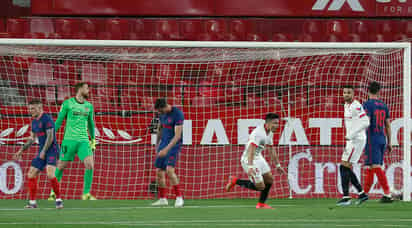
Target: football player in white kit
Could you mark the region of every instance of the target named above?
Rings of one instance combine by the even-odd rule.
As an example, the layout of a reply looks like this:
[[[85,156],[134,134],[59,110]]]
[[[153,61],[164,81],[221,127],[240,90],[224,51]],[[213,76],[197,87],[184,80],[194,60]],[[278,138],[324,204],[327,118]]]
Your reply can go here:
[[[269,150],[270,157],[275,162],[277,171],[281,174],[285,174],[285,172],[281,166],[276,152],[273,146],[273,133],[279,128],[279,115],[272,113],[268,113],[265,117],[265,122],[263,125],[259,126],[253,130],[249,137],[249,139],[241,158],[241,164],[243,169],[247,174],[250,180],[243,180],[233,176],[230,177],[228,183],[225,188],[227,192],[231,191],[235,185],[238,185],[253,190],[261,192],[260,198],[256,208],[261,209],[273,209],[265,203],[267,199],[273,182],[273,178],[270,167],[264,158],[262,152],[265,148],[266,145],[270,145]]]
[[[353,184],[359,193],[357,204],[361,203],[368,200],[368,195],[363,190],[356,175],[351,168],[352,168],[352,164],[356,164],[360,159],[366,143],[366,130],[369,125],[369,119],[362,106],[354,97],[354,88],[350,85],[343,88],[343,97],[345,102],[344,107],[344,119],[346,134],[345,138],[346,142],[346,145],[342,156],[340,168],[341,183],[343,194],[343,198],[337,202],[337,206],[345,206],[351,204],[351,199],[349,193],[349,183]]]

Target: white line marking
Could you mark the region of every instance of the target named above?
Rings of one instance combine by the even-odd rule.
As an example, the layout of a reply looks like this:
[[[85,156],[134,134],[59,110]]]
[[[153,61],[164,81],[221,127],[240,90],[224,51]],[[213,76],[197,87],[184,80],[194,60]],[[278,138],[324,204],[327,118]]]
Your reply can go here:
[[[106,208],[107,207],[101,208],[75,208],[65,207],[64,210],[119,210],[140,209],[166,209],[175,208],[172,206],[161,207],[147,206],[137,206],[135,207],[126,207]],[[254,205],[210,205],[198,206],[192,205],[194,206],[184,206],[184,208],[194,209],[213,208],[253,208],[256,206]],[[37,209],[45,210],[56,210],[56,208],[52,207],[43,207],[45,208],[39,207],[41,208],[35,209],[13,208],[0,208],[0,211],[20,211],[39,210]],[[297,205],[288,205],[284,204],[286,205],[271,205],[274,207],[292,207]]]

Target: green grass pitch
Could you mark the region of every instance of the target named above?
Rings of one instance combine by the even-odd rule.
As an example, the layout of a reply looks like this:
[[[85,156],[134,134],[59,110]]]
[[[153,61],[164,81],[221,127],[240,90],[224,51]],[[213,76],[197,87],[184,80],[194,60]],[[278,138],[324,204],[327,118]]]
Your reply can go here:
[[[56,210],[52,201],[39,201],[39,209],[22,209],[27,201],[17,200],[0,200],[0,227],[25,227],[29,228],[42,227],[56,227],[60,228],[77,227],[98,228],[105,227],[229,227],[233,228],[242,227],[314,227],[318,228],[329,227],[412,227],[412,203],[402,202],[395,202],[391,204],[380,204],[375,200],[371,200],[361,206],[335,207],[336,199],[277,199],[269,200],[268,203],[276,209],[272,210],[258,210],[254,208],[256,200],[248,199],[237,199],[231,200],[226,199],[222,200],[186,200],[185,208],[175,208],[171,207],[155,208],[149,206],[151,201],[137,200],[109,200],[91,201],[69,200],[65,201],[65,208],[61,210]],[[172,205],[175,201],[169,201]]]

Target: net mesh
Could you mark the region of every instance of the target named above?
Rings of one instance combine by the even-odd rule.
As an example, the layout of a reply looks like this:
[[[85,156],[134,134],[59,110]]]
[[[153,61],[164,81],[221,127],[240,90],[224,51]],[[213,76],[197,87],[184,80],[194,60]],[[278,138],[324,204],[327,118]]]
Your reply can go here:
[[[398,119],[403,117],[402,107],[403,49],[294,49],[188,48],[125,48],[10,46],[1,46],[0,51],[0,99],[1,103],[0,138],[0,161],[11,161],[14,154],[29,135],[31,119],[25,105],[30,99],[39,98],[43,101],[45,111],[56,119],[59,107],[64,100],[74,95],[74,84],[81,81],[89,83],[91,90],[89,100],[94,106],[98,147],[95,153],[95,167],[92,193],[100,199],[143,199],[152,198],[155,191],[155,169],[153,163],[156,156],[154,145],[155,139],[156,114],[153,109],[154,99],[167,96],[169,103],[182,109],[185,116],[183,145],[177,168],[185,198],[240,198],[256,197],[258,193],[238,188],[226,194],[223,189],[229,175],[247,178],[240,165],[240,158],[251,130],[259,124],[267,112],[279,112],[283,121],[274,138],[282,166],[287,169],[289,175],[280,175],[274,172],[274,185],[269,196],[273,198],[315,198],[340,196],[338,165],[344,148],[344,135],[342,85],[355,85],[355,96],[361,103],[367,99],[367,84],[371,81],[382,82],[383,89],[380,98],[389,105],[393,129],[402,124]],[[31,161],[38,151],[35,146],[25,152],[17,168],[9,165],[3,167],[4,178],[1,185],[0,198],[25,198],[27,193],[22,180],[16,181],[16,174],[20,168],[26,174]],[[400,132],[393,132],[394,151],[385,158],[386,170],[392,190],[396,192],[402,190],[402,150],[398,146],[402,139]],[[64,172],[62,182],[63,196],[67,199],[80,197],[82,192],[84,165],[76,158]],[[46,198],[51,190],[44,174],[40,181],[40,197]],[[362,177],[363,169],[360,163],[353,168]],[[370,192],[381,193],[380,186],[375,185]],[[62,141],[63,129],[58,134],[58,143]]]

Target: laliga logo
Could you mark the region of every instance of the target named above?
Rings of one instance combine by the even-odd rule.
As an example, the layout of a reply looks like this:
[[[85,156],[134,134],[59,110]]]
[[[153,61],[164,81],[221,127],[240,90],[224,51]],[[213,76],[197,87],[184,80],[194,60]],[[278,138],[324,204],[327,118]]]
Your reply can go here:
[[[349,4],[350,8],[354,11],[361,12],[365,11],[361,4],[360,4],[359,0],[332,0],[332,2],[329,7],[328,10],[329,11],[336,11],[340,10],[345,3],[346,2]],[[317,0],[314,5],[313,4],[312,10],[324,10],[327,6],[331,0]]]

